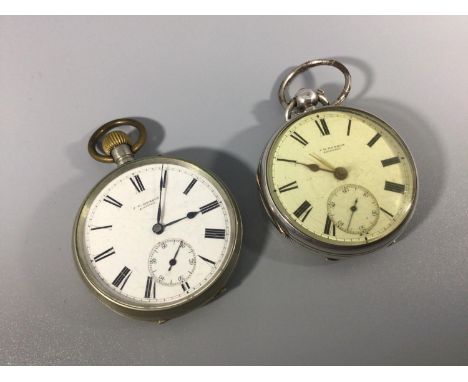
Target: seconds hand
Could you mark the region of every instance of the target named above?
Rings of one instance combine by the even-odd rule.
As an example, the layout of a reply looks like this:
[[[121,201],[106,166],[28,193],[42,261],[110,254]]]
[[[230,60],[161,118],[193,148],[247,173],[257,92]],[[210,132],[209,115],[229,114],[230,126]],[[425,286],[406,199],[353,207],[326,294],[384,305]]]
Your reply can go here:
[[[172,267],[177,263],[176,258],[179,252],[181,246],[183,242],[184,241],[180,241],[179,247],[178,247],[176,252],[173,258],[171,259],[170,259],[169,263],[170,267],[169,267],[168,271],[171,271]]]
[[[354,214],[357,209],[356,205],[357,205],[358,200],[356,197],[356,199],[353,206],[350,207],[351,212],[352,210],[351,215],[348,223],[347,230],[348,230],[350,226],[352,218]]]

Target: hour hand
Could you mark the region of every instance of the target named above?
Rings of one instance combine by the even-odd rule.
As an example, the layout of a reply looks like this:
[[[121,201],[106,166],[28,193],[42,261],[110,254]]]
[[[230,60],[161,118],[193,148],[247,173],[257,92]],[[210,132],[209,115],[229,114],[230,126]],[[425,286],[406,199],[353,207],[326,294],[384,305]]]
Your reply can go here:
[[[157,234],[159,234],[163,233],[165,228],[176,223],[186,219],[192,219],[200,213],[202,211],[193,211],[187,213],[186,216],[176,219],[166,224],[164,224],[158,223],[153,226],[153,232]]]
[[[172,221],[168,223],[163,225],[165,227],[172,225],[180,221],[187,219],[193,219],[196,215],[200,213],[200,211],[193,211],[188,213],[187,214],[187,215],[183,217]]]

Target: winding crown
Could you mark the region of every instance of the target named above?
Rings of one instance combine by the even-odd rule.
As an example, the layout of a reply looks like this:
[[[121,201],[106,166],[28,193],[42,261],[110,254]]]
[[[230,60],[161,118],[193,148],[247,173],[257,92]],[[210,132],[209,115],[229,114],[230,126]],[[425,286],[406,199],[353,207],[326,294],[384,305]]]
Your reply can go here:
[[[117,130],[109,133],[105,136],[102,142],[102,148],[104,152],[108,155],[110,155],[111,151],[117,146],[123,144],[131,145],[130,139],[128,135],[122,131]]]

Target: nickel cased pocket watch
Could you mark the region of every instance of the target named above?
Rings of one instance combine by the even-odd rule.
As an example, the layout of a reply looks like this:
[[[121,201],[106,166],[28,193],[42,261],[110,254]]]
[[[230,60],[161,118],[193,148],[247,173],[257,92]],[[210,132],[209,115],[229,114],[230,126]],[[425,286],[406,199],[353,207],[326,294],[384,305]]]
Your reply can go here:
[[[117,311],[126,315],[159,322],[163,322],[186,312],[213,299],[222,291],[238,260],[242,237],[241,217],[237,205],[229,191],[216,176],[186,160],[155,155],[136,160],[133,155],[143,146],[146,136],[145,128],[139,121],[131,119],[118,119],[105,124],[91,136],[88,147],[89,152],[94,159],[108,163],[114,162],[119,166],[99,182],[89,193],[78,212],[73,231],[73,247],[78,267],[85,281],[105,304]],[[136,127],[140,137],[132,144],[128,135],[120,130],[112,130],[124,125]],[[97,146],[102,138],[102,147]]]
[[[258,169],[257,180],[262,201],[269,216],[280,232],[313,251],[334,260],[367,253],[381,248],[394,242],[410,219],[414,211],[418,190],[417,171],[411,154],[406,144],[393,128],[377,117],[367,112],[353,108],[340,106],[351,90],[351,76],[346,67],[336,60],[319,59],[306,62],[292,70],[280,85],[279,98],[285,110],[286,124],[271,138],[262,155]],[[345,85],[339,97],[331,105],[322,90],[300,89],[292,99],[287,100],[285,92],[292,79],[304,70],[321,65],[327,65],[339,69],[345,77]]]

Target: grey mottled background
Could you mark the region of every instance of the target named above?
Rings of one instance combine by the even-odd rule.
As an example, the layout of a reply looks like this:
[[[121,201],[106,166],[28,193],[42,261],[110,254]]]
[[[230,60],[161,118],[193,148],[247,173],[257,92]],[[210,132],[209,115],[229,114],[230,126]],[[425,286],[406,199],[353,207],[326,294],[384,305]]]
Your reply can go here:
[[[468,364],[467,164],[468,116],[468,17],[101,17],[1,17],[0,22],[1,207],[0,232],[0,364]],[[245,220],[245,242],[241,260],[227,294],[207,306],[160,326],[120,317],[98,302],[81,280],[73,262],[70,243],[74,216],[87,191],[112,168],[91,160],[85,148],[91,132],[102,123],[120,116],[140,117],[148,126],[150,139],[142,154],[169,153],[194,160],[215,171],[229,184],[239,203]],[[276,98],[276,89],[287,70],[307,59],[333,56],[347,64],[353,76],[353,89],[347,105],[363,108],[385,119],[399,131],[412,148],[420,175],[421,189],[419,205],[408,231],[397,245],[351,261],[328,263],[281,237],[268,222],[257,198],[254,176],[259,156],[269,137],[282,125],[282,110]],[[310,86],[323,85],[330,95],[337,94],[342,76],[329,69],[320,69],[304,79]]]

